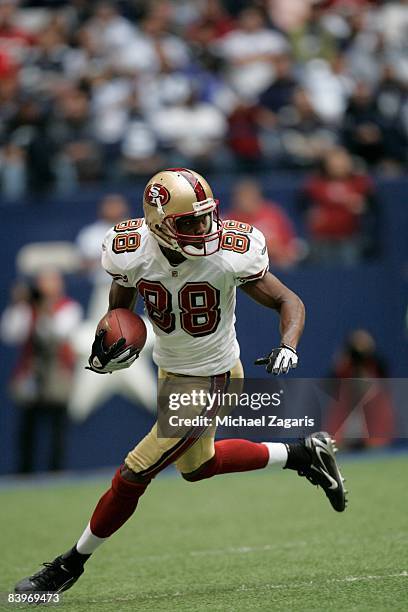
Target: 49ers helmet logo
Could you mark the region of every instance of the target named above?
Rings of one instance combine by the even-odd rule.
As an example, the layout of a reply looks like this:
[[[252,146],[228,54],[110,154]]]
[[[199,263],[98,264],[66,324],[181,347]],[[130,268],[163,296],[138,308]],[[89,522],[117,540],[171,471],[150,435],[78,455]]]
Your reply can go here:
[[[162,185],[158,183],[154,183],[148,185],[145,190],[144,197],[145,200],[149,205],[157,207],[163,206],[169,202],[170,198],[170,194],[168,190]]]

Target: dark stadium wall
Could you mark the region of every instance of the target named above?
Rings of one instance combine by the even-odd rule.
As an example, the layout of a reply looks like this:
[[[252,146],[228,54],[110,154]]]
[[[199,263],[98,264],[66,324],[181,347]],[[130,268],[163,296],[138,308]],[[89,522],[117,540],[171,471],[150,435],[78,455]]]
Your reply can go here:
[[[382,208],[382,240],[384,248],[381,263],[364,264],[352,268],[303,266],[286,273],[277,272],[280,278],[301,296],[307,307],[307,324],[300,348],[300,361],[296,375],[304,378],[324,376],[329,372],[334,352],[341,346],[347,333],[357,327],[365,327],[375,336],[379,352],[387,360],[391,377],[406,377],[408,360],[408,339],[405,327],[405,313],[408,302],[408,220],[406,196],[408,192],[408,179],[395,181],[380,181],[378,185]],[[18,249],[27,242],[53,240],[73,240],[81,227],[94,220],[99,193],[89,191],[74,197],[69,201],[51,199],[43,202],[29,202],[19,205],[0,205],[3,231],[1,247],[2,263],[2,291],[0,295],[0,312],[6,307],[8,291],[16,275],[15,258]],[[69,425],[69,447],[66,465],[69,469],[92,468],[119,463],[129,447],[145,433],[153,419],[146,412],[118,398],[107,402],[82,425]],[[253,364],[255,358],[264,354],[278,341],[277,317],[249,300],[244,294],[238,291],[237,328],[247,377],[263,375]],[[15,443],[18,414],[7,395],[7,382],[18,352],[0,344],[0,474],[12,473],[15,466]],[[273,199],[283,204],[290,213],[294,211],[294,195],[297,185],[291,178],[269,176],[264,182],[266,193]],[[91,289],[86,279],[71,276],[67,278],[68,292],[85,305]],[[214,180],[214,190],[222,201],[228,201],[228,181]],[[138,202],[142,187],[125,192],[134,203]],[[44,467],[42,446],[38,458],[38,468]],[[134,216],[141,216],[141,205],[134,204]],[[105,443],[109,431],[109,445]]]

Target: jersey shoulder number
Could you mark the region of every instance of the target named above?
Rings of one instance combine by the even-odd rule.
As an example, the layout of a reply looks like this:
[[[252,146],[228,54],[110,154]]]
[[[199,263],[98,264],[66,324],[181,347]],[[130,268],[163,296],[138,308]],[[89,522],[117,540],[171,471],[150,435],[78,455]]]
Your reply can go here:
[[[256,228],[250,224],[234,220],[227,220],[223,222],[223,233],[221,245],[221,249],[225,252],[229,262],[233,269],[234,273],[234,282],[237,286],[264,276],[269,266],[268,256],[265,238],[263,234]]]
[[[120,222],[110,229],[106,235],[102,245],[102,265],[107,272],[113,277],[116,282],[125,286],[133,286],[134,279],[133,277],[137,270],[139,258],[139,249],[141,248],[147,229],[143,218],[137,218]]]
[[[113,228],[114,235],[112,241],[112,251],[117,254],[127,252],[134,252],[140,247],[141,241],[141,234],[138,230],[144,225],[144,218],[136,218],[134,219],[130,219],[116,224]]]
[[[250,247],[251,240],[249,235],[253,232],[253,226],[249,225],[249,224],[233,220],[227,220],[223,222],[223,233],[221,243],[221,250],[230,251],[237,253],[246,253]]]

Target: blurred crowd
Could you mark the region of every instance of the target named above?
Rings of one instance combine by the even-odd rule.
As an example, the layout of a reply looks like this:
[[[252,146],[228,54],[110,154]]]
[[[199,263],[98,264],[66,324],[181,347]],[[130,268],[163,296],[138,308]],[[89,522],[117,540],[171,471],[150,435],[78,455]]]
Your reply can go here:
[[[352,159],[352,167],[396,174],[401,172],[407,160],[408,115],[408,1],[328,0],[157,0],[42,2],[0,0],[0,181],[2,197],[16,199],[25,194],[53,189],[66,194],[81,185],[102,181],[126,181],[152,174],[160,167],[191,166],[203,173],[215,171],[246,172],[282,169],[299,170],[317,169],[333,147],[344,147]]]

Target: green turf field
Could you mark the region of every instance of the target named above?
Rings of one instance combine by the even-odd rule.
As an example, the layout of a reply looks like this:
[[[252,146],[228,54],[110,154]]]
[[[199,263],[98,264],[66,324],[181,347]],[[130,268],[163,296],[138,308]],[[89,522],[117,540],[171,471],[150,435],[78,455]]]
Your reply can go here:
[[[408,609],[408,456],[349,462],[343,466],[350,493],[350,506],[343,515],[335,513],[321,492],[293,473],[276,469],[247,474],[223,476],[193,484],[175,477],[163,478],[153,484],[142,499],[136,514],[90,561],[82,578],[64,597],[63,605],[50,609],[85,612],[154,611],[219,611],[284,610],[293,611],[320,610],[396,611]],[[2,567],[0,589],[4,596],[18,579],[34,571],[42,561],[50,560],[73,544],[85,525],[96,500],[106,487],[108,481],[96,481],[3,490],[0,494]],[[0,609],[11,610],[17,607],[1,604]]]

